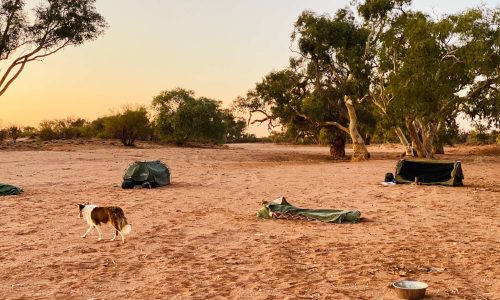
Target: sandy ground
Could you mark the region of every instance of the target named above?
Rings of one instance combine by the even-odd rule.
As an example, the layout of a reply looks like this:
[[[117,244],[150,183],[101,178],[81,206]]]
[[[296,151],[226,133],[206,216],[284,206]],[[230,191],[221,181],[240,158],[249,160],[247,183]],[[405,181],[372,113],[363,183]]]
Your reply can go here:
[[[466,187],[457,187],[400,185],[392,187],[381,186],[385,173],[393,171],[402,149],[398,145],[370,146],[373,160],[361,163],[328,161],[328,148],[314,146],[232,145],[225,149],[180,148],[145,145],[134,149],[111,145],[73,143],[44,146],[45,151],[0,151],[0,182],[22,186],[25,191],[21,196],[0,197],[0,299],[363,299],[397,299],[391,283],[401,279],[410,278],[428,282],[428,299],[500,299],[500,153],[498,146],[486,148],[468,147],[448,148],[446,158],[462,160]],[[256,219],[256,214],[262,200],[271,200],[283,195],[295,206],[312,208],[358,209],[366,221],[356,224],[328,224],[316,222]],[[78,216],[77,204],[84,202],[105,205],[118,205],[123,208],[133,229],[125,244],[108,241],[113,232],[109,225],[103,228],[106,240],[99,243],[95,232],[85,239],[79,238],[88,227]],[[173,184],[164,188],[123,190],[119,186],[124,169],[134,160],[161,159],[172,169]]]

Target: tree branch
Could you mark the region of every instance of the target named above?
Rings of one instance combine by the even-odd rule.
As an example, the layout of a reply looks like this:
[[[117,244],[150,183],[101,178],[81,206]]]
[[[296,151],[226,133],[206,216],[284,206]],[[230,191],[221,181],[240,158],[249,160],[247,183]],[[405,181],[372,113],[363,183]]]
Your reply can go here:
[[[304,114],[297,111],[295,107],[289,106],[293,109],[297,116],[299,116],[311,122],[316,123],[319,127],[334,126],[348,134],[350,133],[348,128],[347,128],[343,126],[337,122],[333,121],[327,121],[323,122],[315,121],[311,120],[309,117]]]
[[[31,57],[30,56],[34,55],[42,50],[44,48],[41,45],[34,50],[27,54],[20,57],[13,61],[2,77],[0,81],[0,85],[1,89],[0,92],[0,96],[2,96],[8,88],[13,82],[20,74],[23,70],[25,66],[28,62],[40,59],[51,55],[59,51],[65,47],[70,44],[68,39],[62,45],[53,50],[37,56]],[[12,77],[5,84],[5,82],[14,68],[19,65],[21,66]]]
[[[0,96],[2,96],[5,92],[7,89],[12,83],[20,74],[22,72],[27,61],[26,58],[25,60],[21,65],[21,66],[16,72],[14,75],[5,85],[0,91]],[[5,79],[2,79],[2,85],[4,80]],[[9,69],[11,69],[10,67]],[[1,83],[0,85],[1,87]],[[10,71],[9,72],[10,74]]]
[[[498,80],[498,78],[490,78],[488,79],[483,81],[473,90],[466,95],[465,98],[470,100],[471,99],[479,95],[484,89],[489,88],[492,83],[493,83],[495,79]]]

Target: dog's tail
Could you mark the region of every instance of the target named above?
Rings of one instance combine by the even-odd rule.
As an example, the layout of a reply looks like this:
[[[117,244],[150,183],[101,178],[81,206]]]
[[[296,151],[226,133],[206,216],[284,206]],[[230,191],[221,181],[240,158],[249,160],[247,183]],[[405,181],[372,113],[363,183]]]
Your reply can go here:
[[[111,219],[113,222],[114,227],[121,231],[122,234],[125,235],[129,234],[131,231],[131,225],[127,223],[127,220],[122,209],[118,207],[110,207],[109,210],[112,216]]]
[[[128,224],[124,226],[121,231],[123,235],[127,235],[130,234],[131,230],[132,229],[130,224]]]

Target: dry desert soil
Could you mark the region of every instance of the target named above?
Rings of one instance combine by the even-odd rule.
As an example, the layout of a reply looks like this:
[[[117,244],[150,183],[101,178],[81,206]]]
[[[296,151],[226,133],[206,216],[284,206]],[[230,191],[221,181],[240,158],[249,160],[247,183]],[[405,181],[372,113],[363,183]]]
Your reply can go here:
[[[462,146],[447,148],[443,158],[462,161],[465,178],[463,187],[401,185],[386,187],[380,184],[386,172],[393,172],[402,150],[399,145],[371,145],[372,160],[366,162],[332,161],[328,159],[328,148],[316,146],[292,146],[265,144],[238,144],[216,149],[202,148],[184,148],[146,144],[133,148],[120,147],[119,143],[72,141],[10,147],[5,145],[0,151],[0,182],[21,186],[25,193],[0,198],[0,299],[398,299],[390,283],[404,279],[416,279],[428,283],[427,299],[500,299],[500,146]],[[363,221],[356,224],[330,224],[317,222],[257,219],[256,214],[263,200],[271,200],[282,196],[298,207],[312,208],[356,209],[362,212]],[[124,245],[119,241],[110,242],[113,231],[108,224],[103,229],[105,240],[98,242],[95,232],[83,240],[81,236],[88,227],[78,216],[78,203],[121,206],[133,227]],[[124,170],[134,160],[157,160],[165,162],[171,168],[173,184],[162,188],[122,190],[120,185]]]

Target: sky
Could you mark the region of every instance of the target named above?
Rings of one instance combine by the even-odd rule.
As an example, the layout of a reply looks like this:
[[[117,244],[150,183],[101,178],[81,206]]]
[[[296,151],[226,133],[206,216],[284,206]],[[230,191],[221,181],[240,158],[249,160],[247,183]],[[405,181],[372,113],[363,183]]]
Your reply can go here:
[[[201,96],[223,101],[223,107],[228,107],[237,96],[242,96],[268,73],[286,67],[290,56],[290,35],[293,30],[293,23],[302,11],[311,10],[320,14],[328,13],[333,15],[335,11],[348,5],[348,0],[136,0],[96,0],[97,11],[104,16],[110,26],[103,35],[96,40],[77,47],[67,48],[39,62],[29,64],[20,76],[0,99],[0,127],[14,125],[37,126],[41,121],[71,117],[82,117],[90,121],[117,111],[125,105],[150,105],[152,98],[162,91],[180,87],[195,91],[197,97]],[[500,0],[475,1],[471,0],[414,0],[413,8],[424,11],[434,16],[449,14],[482,4],[492,7],[500,6]],[[260,136],[267,135],[267,127],[263,125],[248,130]],[[41,3],[41,0],[26,0],[28,6]],[[0,72],[7,67],[0,62]]]

